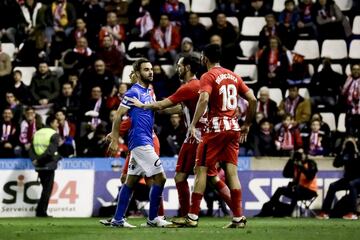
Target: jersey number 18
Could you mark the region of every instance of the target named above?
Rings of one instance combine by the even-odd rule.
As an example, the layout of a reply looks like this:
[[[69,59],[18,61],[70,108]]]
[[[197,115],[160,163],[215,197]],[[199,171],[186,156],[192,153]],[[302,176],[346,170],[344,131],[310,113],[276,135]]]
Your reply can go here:
[[[222,95],[222,111],[234,110],[237,106],[237,89],[235,85],[234,84],[230,84],[228,85],[222,85],[219,90],[219,95]]]

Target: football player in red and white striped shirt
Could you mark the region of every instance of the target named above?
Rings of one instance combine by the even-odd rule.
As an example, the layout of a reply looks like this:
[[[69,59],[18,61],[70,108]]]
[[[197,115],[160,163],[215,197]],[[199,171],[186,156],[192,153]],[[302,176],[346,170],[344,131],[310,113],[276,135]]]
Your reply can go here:
[[[227,164],[225,169],[227,180],[231,194],[233,217],[233,221],[225,227],[228,228],[240,228],[245,227],[246,219],[242,214],[241,201],[241,188],[237,172],[237,167],[239,144],[245,141],[252,121],[255,116],[256,108],[256,99],[253,93],[244,83],[240,77],[231,71],[220,66],[221,50],[219,45],[213,44],[209,44],[204,50],[202,54],[202,63],[207,66],[208,72],[202,75],[200,82],[200,95],[192,122],[189,128],[190,134],[195,137],[196,130],[196,126],[206,109],[208,109],[208,131],[203,135],[197,150],[196,165],[196,176],[194,190],[192,194],[190,211],[184,222],[185,226],[196,227],[198,222],[198,214],[200,210],[200,204],[206,185],[207,175],[216,175],[216,166],[221,162]],[[239,94],[249,102],[246,119],[243,125],[239,126],[236,110]]]

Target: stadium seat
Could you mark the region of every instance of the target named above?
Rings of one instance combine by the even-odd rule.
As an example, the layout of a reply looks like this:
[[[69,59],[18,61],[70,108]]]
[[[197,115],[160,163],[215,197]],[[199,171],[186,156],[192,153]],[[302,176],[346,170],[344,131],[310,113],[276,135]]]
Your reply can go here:
[[[226,20],[232,24],[235,28],[239,29],[239,21],[237,17],[227,17]]]
[[[345,73],[348,77],[351,73],[351,66],[352,65],[348,64],[347,65],[345,68]]]
[[[347,50],[347,46],[345,40],[325,40],[322,45],[321,53],[321,57],[323,58],[328,57],[332,59],[338,60],[347,58],[348,55]]]
[[[346,132],[345,121],[346,114],[345,113],[341,113],[338,118],[337,129],[338,132],[344,133]]]
[[[57,75],[57,77],[61,77],[64,73],[63,67],[57,66],[49,66],[50,71],[51,71]]]
[[[258,49],[258,41],[250,41],[244,40],[239,43],[239,45],[242,51],[243,55],[247,58],[249,58],[255,55]]]
[[[355,35],[360,35],[360,16],[356,16],[353,21],[352,29],[352,33]]]
[[[121,82],[124,83],[131,83],[131,81],[130,76],[129,76],[133,69],[132,65],[125,65],[123,70]]]
[[[337,4],[341,11],[349,11],[351,9],[353,2],[353,0],[335,0],[336,5]]]
[[[245,17],[242,24],[241,31],[241,35],[244,36],[259,36],[260,32],[264,26],[265,26],[266,22],[264,17]]]
[[[190,4],[190,0],[180,0],[178,1],[184,3],[186,11],[186,12],[190,12],[191,9]]]
[[[336,131],[336,122],[334,113],[330,112],[321,112],[320,114],[323,120],[323,122],[327,123],[329,126],[331,131]]]
[[[278,13],[284,10],[285,6],[284,4],[286,0],[274,0],[273,3],[272,9],[274,12],[278,12]],[[295,0],[295,4],[298,5],[298,1],[296,0]]]
[[[146,49],[150,48],[150,42],[148,41],[133,41],[129,43],[128,49],[126,55],[127,60],[131,61],[135,61],[139,59],[141,57],[139,56],[129,56],[131,55],[131,51],[137,49]]]
[[[2,43],[1,46],[3,52],[7,53],[10,57],[11,61],[15,60],[14,59],[15,49],[16,51],[15,46],[13,43]]]
[[[315,72],[314,67],[312,64],[308,64],[308,69],[310,76],[313,76]]]
[[[34,67],[15,67],[14,70],[18,70],[21,71],[22,75],[22,81],[25,85],[29,86],[31,83],[32,78],[35,72],[36,72],[36,68]]]
[[[331,64],[331,66],[332,70],[340,74],[343,74],[343,69],[341,64]],[[318,66],[318,70],[316,71],[320,72],[323,68],[323,64],[321,64]]]
[[[320,55],[319,52],[319,45],[317,41],[315,40],[298,40],[295,45],[294,48],[294,52],[298,53],[304,56],[305,58],[305,60],[313,60],[318,59]]]
[[[216,8],[216,1],[214,0],[205,0],[207,1],[201,0],[192,0],[191,7],[191,11],[197,13],[212,13]]]
[[[161,67],[164,71],[166,75],[170,78],[175,74],[176,70],[173,65],[167,64],[163,64],[165,65],[161,65]]]
[[[299,95],[306,99],[309,99],[310,98],[310,94],[308,89],[306,88],[299,88]],[[286,98],[289,94],[289,90],[286,90],[285,96]]]
[[[358,39],[354,40],[352,40],[350,44],[349,51],[349,58],[352,59],[360,59],[360,40]]]
[[[245,83],[248,84],[252,84],[256,83],[258,78],[257,73],[257,66],[254,64],[237,64],[235,67],[234,72],[242,77]],[[250,81],[246,81],[246,77],[250,78],[251,79]]]
[[[199,22],[205,26],[205,28],[209,29],[213,24],[212,19],[209,17],[199,17]]]
[[[278,106],[283,99],[282,92],[280,88],[269,88],[269,95],[270,99],[276,102]],[[257,93],[257,97],[258,99],[260,95],[260,91],[258,91]]]

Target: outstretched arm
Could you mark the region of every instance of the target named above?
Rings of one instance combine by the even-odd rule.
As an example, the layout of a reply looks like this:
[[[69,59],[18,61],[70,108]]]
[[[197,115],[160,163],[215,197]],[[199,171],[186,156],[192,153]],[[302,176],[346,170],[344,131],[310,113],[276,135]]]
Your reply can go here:
[[[139,101],[137,98],[133,97],[134,98],[128,100],[133,104],[131,105],[133,105],[140,108],[146,109],[157,110],[161,110],[169,107],[174,106],[174,103],[167,98],[161,101],[152,102],[152,103],[145,104]]]

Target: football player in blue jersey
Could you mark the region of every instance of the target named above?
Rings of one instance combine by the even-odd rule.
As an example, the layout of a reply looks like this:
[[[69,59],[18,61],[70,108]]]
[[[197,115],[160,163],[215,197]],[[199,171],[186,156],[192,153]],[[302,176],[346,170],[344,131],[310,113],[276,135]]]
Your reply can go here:
[[[150,103],[155,101],[153,91],[149,86],[153,79],[153,70],[152,65],[149,60],[143,58],[136,61],[133,65],[134,71],[139,80],[127,91],[117,111],[115,119],[113,124],[112,131],[108,136],[111,140],[109,147],[110,154],[115,154],[118,150],[119,128],[123,116],[128,114],[131,119],[131,127],[129,131],[129,141],[130,159],[128,173],[126,180],[119,193],[117,209],[111,222],[111,226],[116,227],[126,227],[131,228],[135,226],[128,223],[124,218],[125,213],[135,185],[142,176],[151,177],[153,183],[151,187],[149,196],[150,204],[149,215],[147,221],[143,226],[154,227],[164,227],[173,225],[157,215],[160,201],[164,185],[166,181],[166,177],[159,156],[155,153],[153,143],[153,136],[154,112],[151,110],[147,110],[133,106],[132,102],[128,99],[136,98],[143,103]]]

